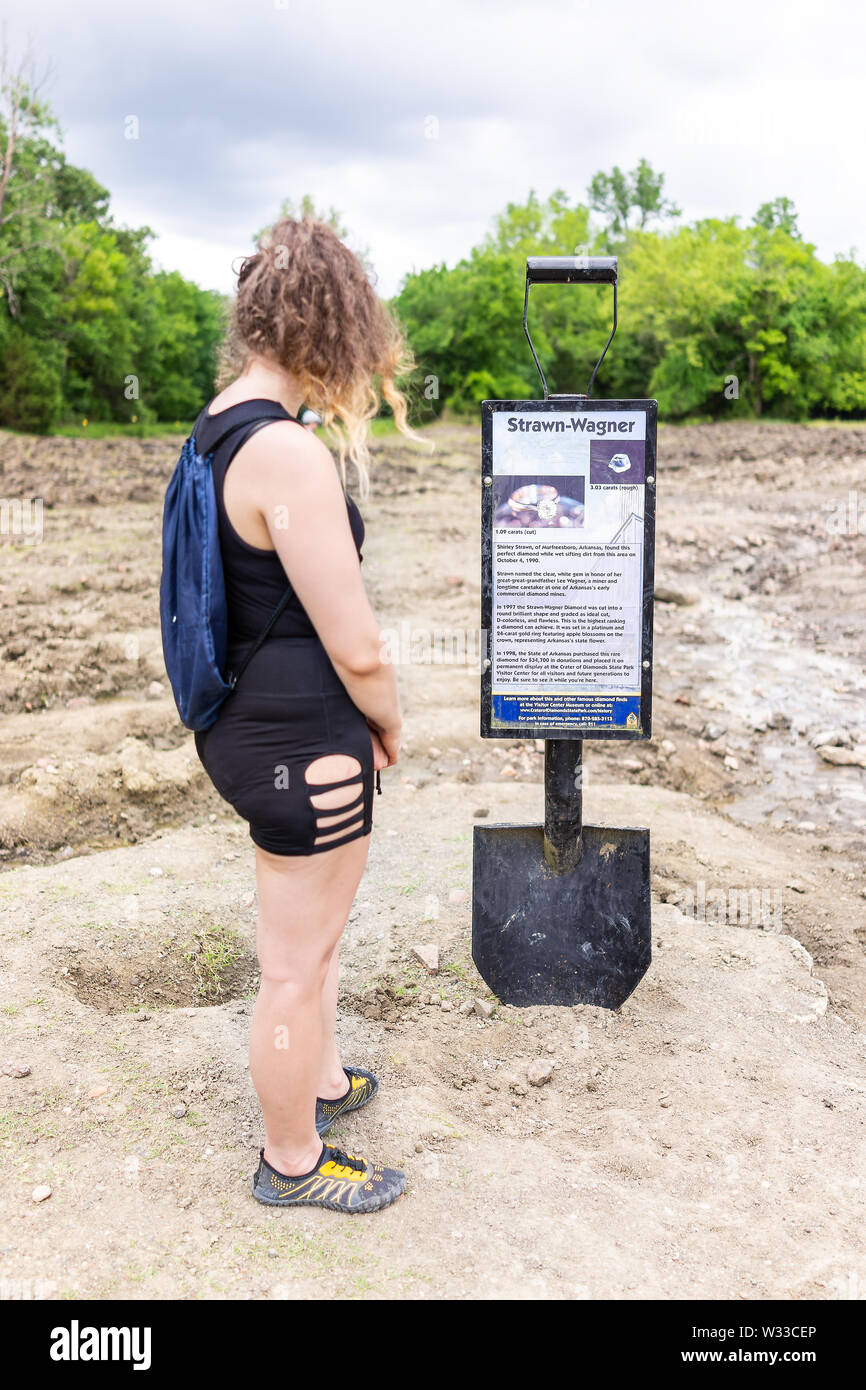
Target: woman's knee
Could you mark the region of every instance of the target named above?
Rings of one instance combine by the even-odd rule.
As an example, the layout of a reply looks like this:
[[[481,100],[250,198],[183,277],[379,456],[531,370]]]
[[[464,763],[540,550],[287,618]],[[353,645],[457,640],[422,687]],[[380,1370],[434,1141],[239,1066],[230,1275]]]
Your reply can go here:
[[[333,955],[339,941],[334,941],[315,952],[289,952],[259,945],[258,958],[262,981],[283,989],[300,1000],[309,995],[322,992]]]

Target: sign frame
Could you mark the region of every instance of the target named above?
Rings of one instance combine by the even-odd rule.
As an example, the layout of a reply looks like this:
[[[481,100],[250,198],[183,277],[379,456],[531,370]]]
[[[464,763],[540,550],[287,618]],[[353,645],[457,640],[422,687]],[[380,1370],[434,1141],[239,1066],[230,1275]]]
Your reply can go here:
[[[603,740],[648,741],[652,735],[652,702],[655,507],[657,484],[657,401],[652,399],[594,399],[571,394],[552,396],[542,400],[486,400],[482,402],[481,607],[481,625],[487,654],[481,670],[481,737],[488,738],[562,740]],[[494,487],[484,481],[493,478],[493,423],[495,414],[502,412],[542,414],[569,410],[580,414],[622,411],[644,411],[646,418],[643,558],[641,618],[641,655],[640,724],[638,728],[558,727],[524,724],[505,727],[494,727],[492,705],[493,617],[493,555]]]

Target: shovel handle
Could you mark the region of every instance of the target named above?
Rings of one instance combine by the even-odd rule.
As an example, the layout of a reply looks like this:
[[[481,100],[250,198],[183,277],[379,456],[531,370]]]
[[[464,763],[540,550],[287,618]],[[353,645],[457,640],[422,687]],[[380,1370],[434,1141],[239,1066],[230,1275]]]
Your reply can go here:
[[[547,740],[545,744],[545,806],[544,849],[545,859],[556,874],[568,874],[580,860],[582,852],[582,740]]]
[[[613,320],[610,334],[590,378],[586,395],[587,399],[591,398],[595,379],[615,334],[617,325],[617,273],[618,261],[616,257],[561,256],[556,257],[528,256],[526,260],[526,274],[523,319],[524,332],[541,380],[545,401],[551,399],[546,377],[533,344],[528,326],[528,312],[530,288],[533,284],[544,283],[562,284],[571,283],[610,283],[613,288]]]
[[[526,279],[528,284],[547,283],[617,283],[617,257],[592,257],[573,255],[569,256],[531,256],[526,258]]]

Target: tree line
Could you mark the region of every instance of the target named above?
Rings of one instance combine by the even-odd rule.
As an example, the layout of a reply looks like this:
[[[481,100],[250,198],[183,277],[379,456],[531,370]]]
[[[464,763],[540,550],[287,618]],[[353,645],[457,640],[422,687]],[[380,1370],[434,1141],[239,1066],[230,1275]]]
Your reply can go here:
[[[734,217],[679,223],[679,210],[663,196],[664,179],[643,159],[634,171],[595,175],[584,201],[571,200],[563,190],[508,206],[479,245],[451,269],[444,264],[409,274],[394,302],[419,361],[418,398],[432,415],[446,408],[475,412],[481,399],[538,397],[541,387],[522,328],[525,264],[527,255],[616,254],[619,260],[618,332],[597,378],[593,394],[603,397],[657,397],[661,414],[669,419],[768,415],[792,419],[862,416],[866,411],[866,273],[852,252],[826,264],[800,234],[795,208],[785,197],[763,204],[747,226]],[[599,286],[540,286],[531,289],[529,328],[551,392],[583,392],[611,326],[611,290]]]
[[[0,65],[0,426],[43,432],[68,419],[118,422],[187,421],[212,393],[218,349],[224,330],[226,297],[199,287],[176,272],[154,271],[147,249],[153,234],[148,227],[132,229],[116,225],[109,208],[109,194],[88,171],[70,164],[61,150],[59,125],[46,102],[41,99],[30,54],[13,70],[2,53]]]
[[[764,204],[746,226],[732,216],[682,224],[679,210],[664,194],[664,177],[642,159],[635,170],[596,174],[581,201],[561,190],[508,205],[476,247],[454,266],[437,265],[407,274],[391,304],[406,332],[418,365],[409,387],[418,420],[450,411],[475,415],[483,398],[537,397],[541,386],[521,327],[526,255],[615,254],[619,257],[619,329],[595,384],[596,396],[656,398],[666,419],[766,414],[787,419],[866,414],[866,272],[851,252],[826,264],[800,234],[795,209],[785,197]],[[148,254],[151,229],[117,226],[110,212],[108,192],[89,172],[66,161],[56,119],[40,95],[29,59],[14,70],[0,66],[0,426],[43,432],[66,420],[187,423],[212,394],[229,299],[170,272],[155,270]],[[538,286],[530,296],[530,329],[552,392],[583,391],[610,329],[610,289]],[[334,209],[323,215],[345,235]],[[316,212],[306,196],[297,210]]]

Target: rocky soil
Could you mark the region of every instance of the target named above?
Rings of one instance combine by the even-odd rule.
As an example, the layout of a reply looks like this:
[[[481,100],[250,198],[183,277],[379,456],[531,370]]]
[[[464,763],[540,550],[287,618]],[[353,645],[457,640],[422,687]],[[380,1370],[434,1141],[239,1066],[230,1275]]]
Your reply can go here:
[[[0,533],[0,805],[2,1193],[0,1296],[99,1297],[862,1298],[866,1289],[862,1164],[866,995],[866,672],[864,668],[866,429],[748,424],[660,431],[654,732],[651,744],[587,744],[586,814],[595,823],[652,827],[655,960],[622,1010],[501,1007],[475,972],[469,951],[472,823],[540,819],[542,756],[533,742],[483,742],[478,735],[478,431],[441,423],[431,459],[393,439],[379,445],[363,570],[383,625],[399,633],[406,736],[402,764],[384,776],[368,870],[345,934],[341,1032],[345,1059],[374,1067],[383,1083],[375,1103],[336,1132],[344,1145],[408,1168],[408,1195],[396,1207],[358,1224],[326,1212],[280,1213],[257,1207],[247,1192],[261,1136],[244,1054],[255,974],[255,881],[247,831],[210,786],[177,719],[162,667],[157,608],[161,498],[180,440],[46,440],[0,433],[0,490],[6,499],[42,498],[41,539]],[[464,634],[467,660],[436,661],[437,634]]]

